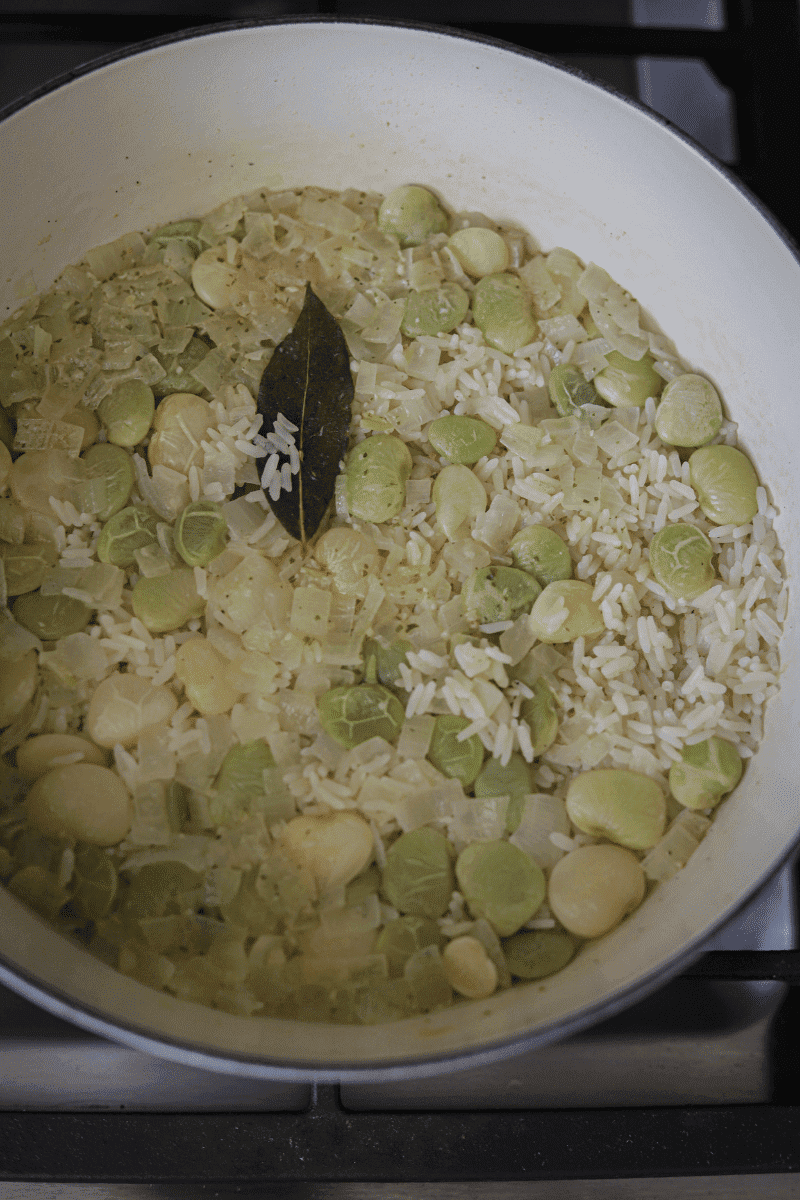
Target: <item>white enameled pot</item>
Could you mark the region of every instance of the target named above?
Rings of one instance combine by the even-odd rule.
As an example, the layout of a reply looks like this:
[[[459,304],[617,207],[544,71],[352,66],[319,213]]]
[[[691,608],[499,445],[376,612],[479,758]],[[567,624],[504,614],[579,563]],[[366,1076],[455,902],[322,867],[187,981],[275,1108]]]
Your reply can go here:
[[[475,210],[525,226],[545,249],[561,244],[602,265],[633,294],[692,366],[714,379],[781,512],[777,526],[792,577],[800,564],[800,495],[797,488],[800,270],[793,248],[768,214],[700,149],[634,104],[552,63],[505,47],[440,31],[391,24],[302,21],[217,28],[161,42],[110,60],[32,99],[0,122],[2,264],[0,312],[14,310],[28,287],[43,288],[89,248],[126,232],[198,213],[258,185],[377,189],[415,181],[432,187],[456,210]],[[800,666],[797,649],[797,600],[793,594],[784,642],[782,692],[769,708],[766,736],[736,793],[723,805],[705,841],[682,873],[659,889],[629,920],[554,977],[432,1016],[371,1029],[239,1018],[158,994],[116,973],[62,939],[0,888],[0,981],[82,1027],[159,1055],[201,1066],[274,1078],[371,1079],[419,1075],[489,1060],[561,1038],[624,1008],[675,975],[793,851],[800,827]]]

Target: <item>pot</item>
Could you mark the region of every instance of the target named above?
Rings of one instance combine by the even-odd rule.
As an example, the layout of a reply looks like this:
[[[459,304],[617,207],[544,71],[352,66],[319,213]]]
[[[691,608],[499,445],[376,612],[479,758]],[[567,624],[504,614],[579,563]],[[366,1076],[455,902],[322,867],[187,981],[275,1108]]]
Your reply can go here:
[[[692,366],[714,380],[781,512],[777,527],[791,575],[800,563],[800,503],[796,483],[798,439],[796,392],[800,369],[795,320],[800,307],[800,266],[790,241],[756,199],[694,144],[636,104],[541,57],[441,30],[365,22],[287,21],[185,33],[110,57],[17,108],[0,125],[0,154],[6,167],[0,209],[4,259],[0,298],[6,312],[17,308],[28,288],[43,288],[89,248],[127,232],[197,213],[260,185],[354,186],[386,192],[401,183],[420,182],[439,192],[454,210],[477,210],[526,227],[546,250],[560,244],[603,266],[632,293]],[[239,1018],[148,990],[72,946],[0,888],[0,981],[47,1009],[99,1035],[187,1064],[273,1079],[370,1080],[418,1076],[489,1061],[563,1038],[628,1007],[681,971],[794,850],[800,827],[800,761],[795,753],[800,719],[800,663],[797,650],[797,600],[793,596],[785,627],[781,694],[770,703],[765,739],[736,791],[722,806],[704,842],[681,873],[660,887],[629,919],[554,976],[440,1013],[381,1027],[361,1028]]]

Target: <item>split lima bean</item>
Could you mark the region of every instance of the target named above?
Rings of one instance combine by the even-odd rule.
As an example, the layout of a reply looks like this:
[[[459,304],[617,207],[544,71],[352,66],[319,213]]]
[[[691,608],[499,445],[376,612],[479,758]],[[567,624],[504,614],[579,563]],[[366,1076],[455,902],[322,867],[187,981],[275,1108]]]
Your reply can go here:
[[[462,587],[461,600],[462,611],[467,620],[475,624],[484,624],[513,619],[531,606],[542,590],[533,575],[513,567],[498,566],[482,568],[467,579]]]
[[[609,366],[599,373],[593,380],[594,388],[601,398],[614,407],[643,407],[648,397],[658,397],[664,381],[653,368],[653,359],[647,353],[638,361],[627,358],[617,351],[612,350],[606,356]]]
[[[436,718],[428,754],[428,758],[435,768],[449,778],[455,778],[466,788],[473,784],[482,766],[484,755],[484,747],[479,737],[475,734],[460,740],[459,736],[471,723],[466,717],[448,714],[444,714]]]
[[[428,827],[421,828],[401,834],[388,849],[382,877],[383,891],[388,900],[400,913],[433,919],[443,916],[449,906],[455,881],[448,842],[443,833]]]
[[[167,725],[178,707],[177,699],[167,686],[154,686],[144,677],[127,673],[111,675],[99,683],[90,702],[85,722],[85,729],[90,738],[100,747],[111,749],[119,742],[126,749],[135,744],[142,732],[155,726]]]
[[[405,503],[405,486],[412,470],[412,460],[408,448],[400,438],[389,434],[373,434],[353,449],[347,459],[345,470],[345,492],[349,513],[358,519],[377,524],[386,522],[400,513]]]
[[[715,807],[723,797],[737,785],[743,773],[743,763],[736,747],[729,742],[715,735],[703,741],[683,748],[681,762],[673,763],[669,772],[669,785],[671,794],[684,807],[697,810]]]
[[[374,855],[374,841],[371,828],[365,819],[353,811],[343,811],[322,815],[301,815],[289,821],[280,835],[280,841],[287,854],[299,868],[308,870],[322,894],[349,883],[369,865]]]

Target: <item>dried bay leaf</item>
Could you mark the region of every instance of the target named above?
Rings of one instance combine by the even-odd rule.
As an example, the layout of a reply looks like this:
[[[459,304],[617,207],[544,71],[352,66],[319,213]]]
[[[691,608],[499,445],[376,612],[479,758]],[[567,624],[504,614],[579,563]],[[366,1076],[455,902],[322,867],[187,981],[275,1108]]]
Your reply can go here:
[[[292,476],[292,491],[281,490],[275,500],[266,489],[271,508],[288,533],[305,544],[316,532],[334,496],[336,478],[347,449],[352,413],[354,388],[347,345],[338,323],[307,283],[304,304],[293,329],[276,348],[262,376],[258,397],[258,411],[264,417],[261,433],[270,436],[280,413],[298,430],[293,437],[300,457],[300,472]],[[279,469],[290,460],[288,454],[280,454]]]

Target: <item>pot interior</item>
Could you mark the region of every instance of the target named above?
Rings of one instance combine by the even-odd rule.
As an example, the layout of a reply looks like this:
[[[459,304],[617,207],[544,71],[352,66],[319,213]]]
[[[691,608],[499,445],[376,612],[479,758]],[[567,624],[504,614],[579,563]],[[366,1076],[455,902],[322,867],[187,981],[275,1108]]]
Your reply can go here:
[[[627,101],[545,61],[491,44],[432,31],[368,24],[302,22],[230,29],[163,43],[85,74],[12,114],[0,127],[0,153],[8,167],[0,204],[4,250],[0,300],[8,313],[91,247],[127,232],[206,211],[231,196],[265,185],[387,190],[409,181],[433,188],[453,210],[477,210],[528,229],[545,250],[561,244],[606,268],[640,303],[691,366],[713,379],[781,514],[776,525],[791,573],[800,559],[800,507],[796,492],[798,348],[794,323],[800,304],[800,270],[795,254],[767,215],[692,144]],[[152,992],[75,949],[0,890],[0,977],[54,1011],[98,1031],[160,1053],[222,1069],[318,1078],[422,1073],[551,1040],[611,1013],[664,981],[764,880],[790,850],[800,827],[800,772],[793,752],[800,719],[796,605],[792,599],[784,637],[782,690],[770,706],[764,743],[689,864],[611,935],[586,949],[559,975],[436,1015],[371,1029],[241,1019]]]

